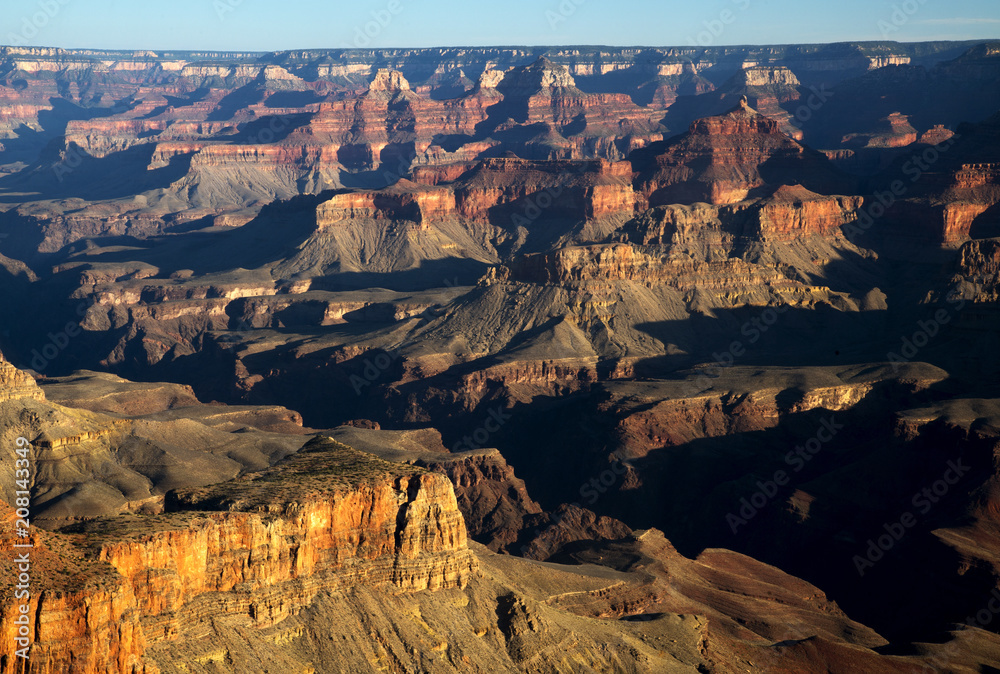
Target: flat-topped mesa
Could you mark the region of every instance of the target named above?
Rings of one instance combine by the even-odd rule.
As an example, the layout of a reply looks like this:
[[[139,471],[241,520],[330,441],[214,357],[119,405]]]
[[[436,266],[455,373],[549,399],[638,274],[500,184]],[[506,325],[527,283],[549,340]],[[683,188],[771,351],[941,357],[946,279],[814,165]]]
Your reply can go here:
[[[5,360],[0,352],[0,403],[16,400],[29,399],[41,401],[45,400],[44,392],[38,387],[33,377],[17,368]]]
[[[433,186],[454,182],[479,165],[479,161],[469,161],[444,164],[413,167],[411,174],[411,179],[414,183]]]
[[[612,410],[625,448],[623,456],[639,457],[667,446],[679,446],[696,440],[738,432],[758,431],[779,426],[783,416],[822,409],[831,412],[846,412],[873,400],[888,400],[928,389],[947,378],[947,372],[923,363],[905,364],[903,371],[894,371],[891,364],[866,364],[848,368],[828,367],[774,371],[765,374],[750,368],[735,367],[709,385],[692,387],[690,381],[651,384],[627,382],[607,386],[609,396],[605,405]],[[795,390],[796,398],[788,398],[788,392]]]
[[[832,288],[797,279],[780,264],[754,264],[736,256],[719,259],[702,259],[686,253],[678,256],[677,251],[696,249],[698,244],[682,235],[676,238],[677,248],[618,243],[571,246],[552,251],[519,256],[496,272],[495,276],[504,280],[540,286],[557,286],[571,290],[584,290],[597,296],[604,292],[621,293],[624,283],[654,289],[669,288],[685,295],[685,301],[700,308],[732,308],[750,305],[765,306],[775,302],[806,308],[825,302],[850,308],[849,296]],[[735,222],[721,223],[743,233],[759,226],[752,206],[743,206],[738,213],[725,216]],[[712,236],[703,250],[723,250],[733,245],[735,238],[730,231]],[[600,305],[583,302],[573,307],[575,319],[584,323],[600,312]],[[800,238],[793,234],[763,236],[759,250],[769,250],[768,242]],[[830,241],[812,241],[805,244],[819,250],[830,249]],[[706,210],[698,214],[712,217]]]
[[[72,147],[73,143],[91,157],[102,158],[112,153],[126,150],[135,145],[148,142],[144,139],[161,133],[171,124],[167,120],[121,119],[91,119],[87,120],[73,120],[67,123],[65,134],[65,152],[69,153],[77,151]]]
[[[919,136],[918,142],[922,144],[936,145],[945,142],[954,137],[955,132],[942,125],[938,124]]]
[[[548,59],[544,57],[530,65],[513,69],[507,72],[498,86],[501,91],[506,92],[530,93],[552,89],[576,89],[576,82],[566,67],[554,64]]]
[[[449,218],[459,218],[488,224],[499,209],[508,209],[507,218],[513,222],[518,214],[527,221],[532,219],[533,208],[543,209],[546,216],[584,220],[599,219],[616,215],[632,216],[635,200],[631,182],[632,171],[629,162],[589,161],[540,161],[505,157],[485,159],[475,165],[458,164],[452,172],[435,167],[418,170],[413,177],[420,182],[403,180],[385,190],[352,192],[336,195],[317,208],[317,223],[322,228],[356,219],[399,220],[419,223],[423,226]],[[452,182],[445,182],[448,177],[457,178]]]
[[[656,246],[659,250],[676,251],[686,257],[697,251],[704,261],[714,259],[711,251],[727,250],[732,254],[748,244],[752,245],[811,239],[810,245],[838,245],[843,243],[844,234],[851,231],[842,229],[855,223],[864,201],[863,197],[816,194],[799,185],[785,185],[763,198],[730,205],[711,205],[703,203],[691,205],[674,204],[660,207],[639,215],[616,233],[612,240],[631,243],[640,246]]]
[[[569,247],[550,252],[525,255],[515,260],[509,267],[511,280],[540,285],[556,285],[565,287],[611,285],[628,282],[649,287],[664,286],[686,293],[700,289],[714,293],[718,306],[729,306],[749,302],[764,303],[776,295],[791,301],[809,294],[810,289],[800,282],[784,278],[779,270],[751,265],[735,257],[721,262],[707,262],[689,259],[673,260],[666,255],[627,244],[601,244],[596,245]]]
[[[733,77],[735,81],[747,87],[799,87],[801,83],[792,71],[786,67],[780,66],[757,66],[742,70]]]
[[[317,224],[320,229],[358,219],[408,221],[418,223],[424,228],[432,222],[456,216],[456,200],[454,192],[450,188],[415,184],[405,179],[390,188],[379,191],[354,192],[335,195],[317,207]]]
[[[894,148],[905,147],[918,141],[919,135],[916,129],[910,124],[908,116],[895,111],[883,119],[878,120],[877,127],[866,133],[855,133],[847,135],[842,138],[842,144],[847,147],[880,148]]]
[[[206,511],[225,514],[210,517],[209,529],[250,527],[247,540],[256,544],[220,550],[203,558],[202,580],[207,591],[231,590],[237,574],[242,582],[270,583],[323,572],[341,573],[374,584],[390,583],[405,591],[465,586],[475,562],[467,546],[467,532],[450,482],[443,476],[402,464],[393,464],[325,437],[317,437],[291,458],[261,473],[208,487],[170,492],[164,505],[167,512]],[[116,562],[135,553],[131,542],[105,549],[105,558],[129,576]],[[254,554],[246,546],[268,551],[261,566],[252,570]],[[254,534],[258,529],[271,531],[263,539]],[[135,570],[141,574],[150,566],[141,564]],[[247,572],[247,554],[252,568]],[[140,545],[139,554],[149,552]],[[235,574],[224,571],[243,569]],[[281,561],[287,551],[290,559]]]
[[[462,217],[478,221],[488,221],[490,211],[509,206],[511,219],[516,214],[532,220],[532,206],[543,210],[547,218],[562,217],[584,220],[599,219],[617,214],[632,215],[635,201],[631,183],[631,165],[627,162],[610,162],[605,160],[583,161],[537,161],[510,157],[485,159],[455,185],[457,208]]]
[[[389,92],[393,93],[411,90],[410,84],[400,71],[384,69],[378,69],[369,87],[369,92]]]
[[[249,84],[263,73],[263,67],[256,64],[211,64],[189,63],[184,65],[177,74],[191,84],[201,86],[221,80],[232,85],[241,86]]]
[[[214,532],[240,534],[243,545],[218,544],[218,549],[205,555],[204,546],[198,546],[197,568],[182,569],[177,561],[169,565],[178,574],[172,582],[191,586],[193,573],[201,591],[229,591],[239,582],[267,586],[276,582],[327,573],[375,585],[389,583],[404,591],[464,587],[476,564],[467,546],[467,531],[448,478],[403,464],[393,464],[325,437],[317,437],[290,458],[263,472],[210,487],[187,489],[167,494],[165,511],[182,516],[184,511],[212,512],[205,526],[190,527],[186,534],[218,540]],[[154,545],[145,538],[137,545],[131,540],[106,546],[102,555],[127,577],[139,580],[157,565],[148,558],[171,541],[169,535]],[[162,593],[137,589],[137,598],[154,606],[162,606]]]
[[[842,227],[856,220],[858,212],[864,201],[861,197],[827,196],[816,194],[799,185],[783,185],[772,195],[760,203],[755,219],[756,231],[752,233],[764,240],[785,241],[812,236],[839,236]]]
[[[650,284],[665,283],[677,273],[673,266],[658,257],[654,257],[634,246],[626,244],[568,247],[545,253],[530,254],[516,259],[510,266],[510,278],[517,281],[545,285],[565,285],[597,280],[606,282],[629,281]]]

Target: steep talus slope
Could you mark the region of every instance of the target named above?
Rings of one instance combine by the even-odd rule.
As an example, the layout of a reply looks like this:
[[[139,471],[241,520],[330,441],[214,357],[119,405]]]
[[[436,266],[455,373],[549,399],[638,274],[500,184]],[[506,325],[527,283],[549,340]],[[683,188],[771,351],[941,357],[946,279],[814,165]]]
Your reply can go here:
[[[298,449],[306,441],[301,435],[301,418],[283,408],[214,408],[201,405],[187,387],[135,385],[113,376],[81,373],[53,385],[48,398],[32,377],[2,360],[0,366],[9,375],[1,381],[3,395],[0,412],[4,421],[4,437],[13,447],[16,438],[25,437],[40,448],[34,463],[39,474],[34,478],[32,520],[49,528],[76,519],[129,511],[162,511],[164,494],[171,489],[232,478],[249,470],[260,470]],[[5,469],[2,498],[14,502],[14,466],[11,462]]]

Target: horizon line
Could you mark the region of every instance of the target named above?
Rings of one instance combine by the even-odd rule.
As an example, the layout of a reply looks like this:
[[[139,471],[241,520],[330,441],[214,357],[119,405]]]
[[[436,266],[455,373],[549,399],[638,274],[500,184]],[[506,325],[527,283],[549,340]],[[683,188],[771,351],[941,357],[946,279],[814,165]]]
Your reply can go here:
[[[0,49],[79,51],[94,51],[128,53],[147,52],[262,55],[301,52],[353,52],[366,53],[384,51],[474,50],[495,50],[584,49],[649,50],[676,49],[705,51],[728,48],[781,47],[802,47],[848,45],[914,45],[943,43],[960,44],[983,44],[1000,41],[999,36],[989,38],[920,40],[912,41],[882,40],[840,40],[828,42],[774,43],[743,43],[703,45],[622,45],[600,44],[534,44],[456,45],[419,47],[411,46],[349,47],[310,47],[270,50],[163,48],[146,47],[142,48],[74,47],[65,47],[50,45],[24,45],[0,44]]]

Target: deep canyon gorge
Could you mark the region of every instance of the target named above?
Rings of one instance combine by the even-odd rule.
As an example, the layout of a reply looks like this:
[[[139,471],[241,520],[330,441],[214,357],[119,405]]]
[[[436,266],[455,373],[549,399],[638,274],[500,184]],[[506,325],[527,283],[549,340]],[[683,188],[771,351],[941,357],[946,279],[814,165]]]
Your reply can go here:
[[[31,502],[31,669],[4,649],[0,672],[143,674],[182,672],[1000,672],[1000,470],[1000,356],[1000,42],[975,41],[726,47],[377,49],[220,53],[0,47],[0,447],[0,503],[5,551],[16,550],[20,503]],[[1,556],[0,636],[6,649],[18,638],[17,557]],[[34,472],[27,486],[13,452],[21,437]]]

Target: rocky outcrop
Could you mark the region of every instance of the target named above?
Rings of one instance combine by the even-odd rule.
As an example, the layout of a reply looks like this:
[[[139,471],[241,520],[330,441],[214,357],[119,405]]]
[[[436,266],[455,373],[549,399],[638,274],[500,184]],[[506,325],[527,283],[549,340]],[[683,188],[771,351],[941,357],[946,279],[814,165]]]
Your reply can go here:
[[[575,219],[599,219],[617,215],[630,215],[634,207],[634,198],[631,183],[631,165],[626,162],[614,163],[605,161],[583,162],[536,162],[510,158],[485,160],[455,186],[458,212],[468,219],[485,220],[491,210],[507,207],[513,210],[509,217],[517,213],[524,222],[529,222],[543,214],[547,217],[565,217]]]
[[[4,574],[3,589],[12,600],[6,601],[0,609],[0,634],[10,645],[2,661],[3,671],[16,671],[21,665],[15,651],[30,644],[23,662],[40,671],[77,671],[83,674],[159,674],[160,668],[144,659],[147,645],[131,588],[111,566],[86,554],[63,536],[34,529],[29,540],[15,538],[15,509],[0,500],[0,512],[4,528],[0,538],[7,552],[0,560],[0,569]],[[28,557],[29,594],[14,601],[16,580],[24,564],[14,561],[26,553]],[[18,623],[22,605],[29,606],[27,625]],[[32,548],[15,548],[14,543],[31,543]],[[26,636],[21,628],[28,627]],[[20,644],[17,637],[25,638]]]
[[[369,92],[377,92],[381,91],[386,92],[396,93],[410,90],[410,85],[401,72],[385,69],[379,69],[376,73],[369,88]]]
[[[900,240],[913,240],[954,249],[970,239],[982,239],[1000,236],[1000,218],[997,211],[1000,204],[1000,116],[995,115],[980,124],[962,126],[955,135],[935,130],[927,133],[932,138],[944,138],[938,144],[919,147],[897,159],[896,164],[916,185],[915,193],[888,209],[892,236]]]
[[[839,371],[819,368],[794,374],[787,372],[768,382],[761,380],[750,388],[744,378],[749,372],[739,367],[715,371],[716,378],[694,377],[687,382],[655,386],[645,390],[632,388],[629,384],[608,384],[613,394],[607,405],[614,410],[612,415],[617,421],[615,431],[627,457],[642,456],[659,448],[677,446],[704,438],[757,432],[778,426],[786,416],[818,410],[848,412],[875,392],[898,389],[900,395],[909,395],[924,390],[943,379],[944,372],[933,367],[913,365],[901,372],[886,366]]]
[[[433,221],[456,216],[456,196],[450,189],[421,186],[403,180],[396,184],[391,191],[350,193],[337,195],[320,205],[317,210],[317,226],[321,228],[360,219],[391,220],[408,220],[428,227]]]
[[[793,72],[787,67],[773,67],[757,66],[743,70],[735,76],[735,81],[747,87],[787,87],[793,89],[801,84]]]
[[[849,134],[843,138],[843,145],[850,147],[879,148],[894,148],[905,147],[918,141],[918,132],[909,122],[908,116],[895,112],[879,121],[879,128],[864,134]]]
[[[594,157],[615,160],[623,158],[630,151],[662,139],[662,128],[658,122],[658,112],[637,106],[627,95],[586,93],[578,89],[568,69],[543,56],[530,65],[511,69],[495,87],[504,98],[491,112],[482,129],[499,139],[514,135],[511,149],[524,158],[565,159],[584,159]],[[516,139],[511,122],[523,125],[533,125],[543,132],[525,140]],[[612,135],[617,140],[608,143]]]
[[[521,537],[525,542],[520,546],[519,553],[526,558],[542,561],[558,559],[559,554],[570,546],[580,549],[595,541],[614,541],[628,538],[633,534],[632,530],[622,522],[610,517],[597,515],[591,511],[576,505],[561,504],[553,513],[531,519],[532,528]]]
[[[0,403],[25,399],[44,401],[45,397],[44,393],[37,385],[33,377],[20,370],[5,360],[2,354],[0,354]]]
[[[955,267],[955,273],[951,280],[951,291],[955,297],[975,304],[968,318],[972,324],[982,319],[984,329],[988,329],[992,322],[989,315],[995,312],[1000,301],[1000,239],[993,238],[966,242],[959,249]]]
[[[71,535],[41,534],[46,546],[33,555],[34,578],[31,616],[35,616],[32,659],[35,666],[58,668],[72,660],[81,671],[145,672],[144,649],[175,638],[186,623],[223,615],[246,614],[258,628],[270,626],[307,606],[320,591],[360,584],[373,587],[390,586],[401,592],[466,586],[476,567],[450,482],[442,476],[384,462],[327,439],[317,439],[280,468],[217,487],[172,493],[164,516],[109,519],[81,526]],[[72,589],[63,589],[56,579],[67,572],[94,579]],[[2,633],[9,635],[16,629],[12,607],[4,611]]]
[[[725,115],[702,119],[693,123],[687,133],[654,152],[652,148],[632,161],[640,173],[636,186],[650,206],[683,203],[706,202],[712,204],[731,204],[745,200],[752,192],[768,183],[793,184],[801,182],[810,189],[826,194],[848,187],[847,183],[839,178],[823,156],[807,149],[780,131],[778,122],[750,108],[745,97],[740,104]]]
[[[265,510],[266,516],[233,514],[193,523],[181,530],[154,536],[138,542],[120,542],[104,546],[101,555],[134,587],[139,611],[146,617],[144,630],[150,639],[165,639],[179,628],[197,597],[211,593],[233,593],[230,605],[221,607],[221,613],[248,612],[261,626],[274,624],[310,602],[317,590],[356,584],[391,585],[400,592],[464,586],[475,564],[465,546],[464,526],[448,482],[429,477],[402,480],[386,489],[365,489],[338,493],[335,502],[313,503],[304,500],[292,511]],[[302,582],[305,592],[291,594],[281,584]]]
[[[68,149],[73,144],[92,157],[101,158],[117,152],[122,152],[137,144],[146,142],[142,138],[162,133],[170,123],[163,120],[128,120],[100,120],[72,121],[67,124],[66,133],[66,144]]]
[[[846,197],[824,196],[811,192],[800,185],[782,186],[772,195],[761,202],[755,218],[759,228],[757,233],[763,241],[790,241],[807,236],[838,236],[841,232],[841,228],[855,221],[859,210],[865,201],[860,197]]]
[[[937,145],[945,142],[954,137],[955,132],[942,125],[938,124],[921,135],[918,141],[920,144],[931,145]]]
[[[793,71],[783,66],[753,65],[749,63],[712,93],[699,96],[693,102],[710,114],[716,110],[731,107],[733,103],[746,96],[748,105],[762,114],[778,122],[780,130],[800,142],[803,137],[802,124],[800,102],[805,96],[803,92],[807,91]]]
[[[447,475],[453,484],[460,508],[471,536],[494,551],[505,550],[517,539],[526,519],[541,513],[542,509],[528,494],[523,481],[516,477],[513,470],[497,450],[482,450],[466,455],[445,455],[436,460],[427,457],[416,462],[429,470]]]
[[[527,225],[544,214],[546,218],[564,218],[572,220],[594,220],[631,216],[635,200],[630,180],[632,167],[626,162],[613,163],[605,161],[583,162],[535,161],[512,158],[484,159],[471,168],[466,164],[457,164],[451,172],[447,166],[432,170],[424,168],[413,177],[416,182],[401,180],[393,187],[375,192],[354,192],[336,195],[317,208],[317,225],[323,227],[363,219],[408,221],[419,223],[425,227],[436,221],[463,220],[482,226],[496,224],[509,229]]]
[[[565,248],[552,253],[528,255],[511,265],[511,279],[536,284],[589,288],[596,282],[608,286],[623,282],[633,283],[646,288],[669,288],[680,292],[684,297],[694,300],[696,293],[702,300],[717,306],[732,306],[747,302],[765,304],[776,299],[791,304],[808,303],[831,297],[830,289],[819,286],[813,286],[788,277],[775,267],[750,264],[738,258],[710,262],[693,259],[674,259],[669,253],[655,248],[621,244]]]

